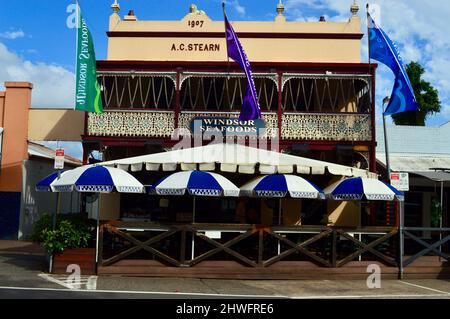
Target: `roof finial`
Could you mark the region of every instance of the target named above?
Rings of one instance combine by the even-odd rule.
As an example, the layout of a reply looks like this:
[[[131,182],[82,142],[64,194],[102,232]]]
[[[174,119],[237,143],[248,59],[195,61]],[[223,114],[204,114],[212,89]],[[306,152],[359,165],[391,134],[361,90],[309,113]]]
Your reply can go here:
[[[354,0],[353,5],[352,5],[350,10],[353,16],[356,16],[357,15],[359,11],[359,7],[356,1],[357,0]]]
[[[191,4],[189,8],[189,13],[196,13],[198,10],[197,6],[195,4]]]
[[[118,0],[114,0],[114,2],[111,6],[111,7],[113,11],[114,14],[115,12],[117,15],[120,10],[120,6],[117,1]]]
[[[282,15],[284,12],[284,3],[283,5],[282,0],[279,0],[279,3],[278,3],[276,11],[277,11],[278,15]]]

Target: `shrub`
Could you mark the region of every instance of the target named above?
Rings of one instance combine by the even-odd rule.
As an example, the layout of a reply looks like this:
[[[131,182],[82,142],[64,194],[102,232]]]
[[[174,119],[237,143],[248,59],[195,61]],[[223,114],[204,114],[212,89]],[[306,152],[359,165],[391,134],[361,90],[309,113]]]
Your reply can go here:
[[[80,214],[75,214],[57,215],[56,226],[54,230],[52,224],[52,216],[48,214],[44,214],[35,224],[32,236],[32,241],[39,243],[48,251],[61,252],[69,248],[83,248],[89,246],[92,237],[90,224],[91,224],[87,218]]]

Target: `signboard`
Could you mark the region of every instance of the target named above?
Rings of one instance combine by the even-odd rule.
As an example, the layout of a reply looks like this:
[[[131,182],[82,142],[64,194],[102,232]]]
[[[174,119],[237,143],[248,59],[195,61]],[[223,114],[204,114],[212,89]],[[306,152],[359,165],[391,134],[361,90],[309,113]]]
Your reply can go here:
[[[64,168],[64,159],[65,161],[64,149],[56,149],[55,154],[55,156],[54,169],[59,170],[65,169]]]
[[[409,174],[407,173],[391,172],[390,181],[391,179],[391,185],[400,191],[409,191]]]
[[[246,136],[257,136],[264,133],[263,132],[265,129],[266,125],[263,119],[259,119],[247,121],[241,121],[236,117],[196,117],[191,121],[190,126],[191,131],[194,135],[201,134],[212,134],[210,135],[219,134],[223,135]]]

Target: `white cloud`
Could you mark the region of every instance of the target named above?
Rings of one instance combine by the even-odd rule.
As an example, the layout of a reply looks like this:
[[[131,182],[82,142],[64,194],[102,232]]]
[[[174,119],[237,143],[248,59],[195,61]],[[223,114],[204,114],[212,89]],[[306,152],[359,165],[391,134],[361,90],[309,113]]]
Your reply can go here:
[[[3,38],[13,40],[18,38],[22,38],[25,37],[25,33],[21,30],[17,30],[15,31],[11,31],[1,32],[0,34],[0,38]]]
[[[225,2],[232,7],[239,15],[243,17],[244,16],[246,15],[246,8],[239,3],[239,0],[230,0]]]
[[[426,74],[424,78],[439,90],[443,110],[439,116],[441,122],[450,120],[450,112],[448,107],[450,103],[450,62],[448,55],[450,48],[450,24],[448,20],[450,13],[450,5],[442,1],[404,0],[372,0],[371,7],[379,8],[378,23],[386,32],[394,42],[398,43],[404,62],[419,61],[425,68]],[[346,21],[350,16],[351,0],[286,0],[286,15],[293,20],[307,21],[306,10],[310,16],[312,11],[317,12],[317,16],[325,15],[329,21]],[[391,75],[389,71],[380,66],[377,76],[377,102],[380,103],[383,96],[392,89],[393,84]],[[359,14],[362,21],[361,30],[366,30],[366,23],[364,1],[358,1],[360,8]],[[367,61],[367,38],[363,39],[362,61]]]
[[[33,62],[26,60],[9,50],[4,44],[0,42],[0,88],[5,81],[25,81],[33,83],[32,102],[32,107],[59,108],[73,108],[74,103],[75,75],[61,66],[38,62]]]

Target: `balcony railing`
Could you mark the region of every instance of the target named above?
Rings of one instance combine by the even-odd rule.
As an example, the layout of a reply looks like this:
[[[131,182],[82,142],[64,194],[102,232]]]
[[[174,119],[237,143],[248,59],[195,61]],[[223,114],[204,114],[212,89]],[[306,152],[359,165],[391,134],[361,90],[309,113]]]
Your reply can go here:
[[[88,123],[87,132],[89,136],[131,137],[170,137],[175,128],[175,113],[171,111],[108,111],[101,114],[91,113],[88,114]]]
[[[335,141],[372,141],[372,123],[370,114],[352,114],[298,113],[284,113],[281,117],[281,140]],[[175,111],[107,111],[102,114],[88,113],[88,120],[87,135],[92,136],[121,137],[171,137],[175,129]],[[238,117],[238,112],[188,112],[182,111],[178,118],[178,127],[183,135],[189,135],[190,122],[196,117],[208,117],[212,116],[223,117]],[[278,136],[278,113],[269,113],[263,112],[263,117],[266,124],[266,137]]]
[[[338,114],[306,113],[284,113],[282,116],[282,121],[281,138],[289,140],[322,140],[345,141],[372,141],[372,126],[370,114]]]

